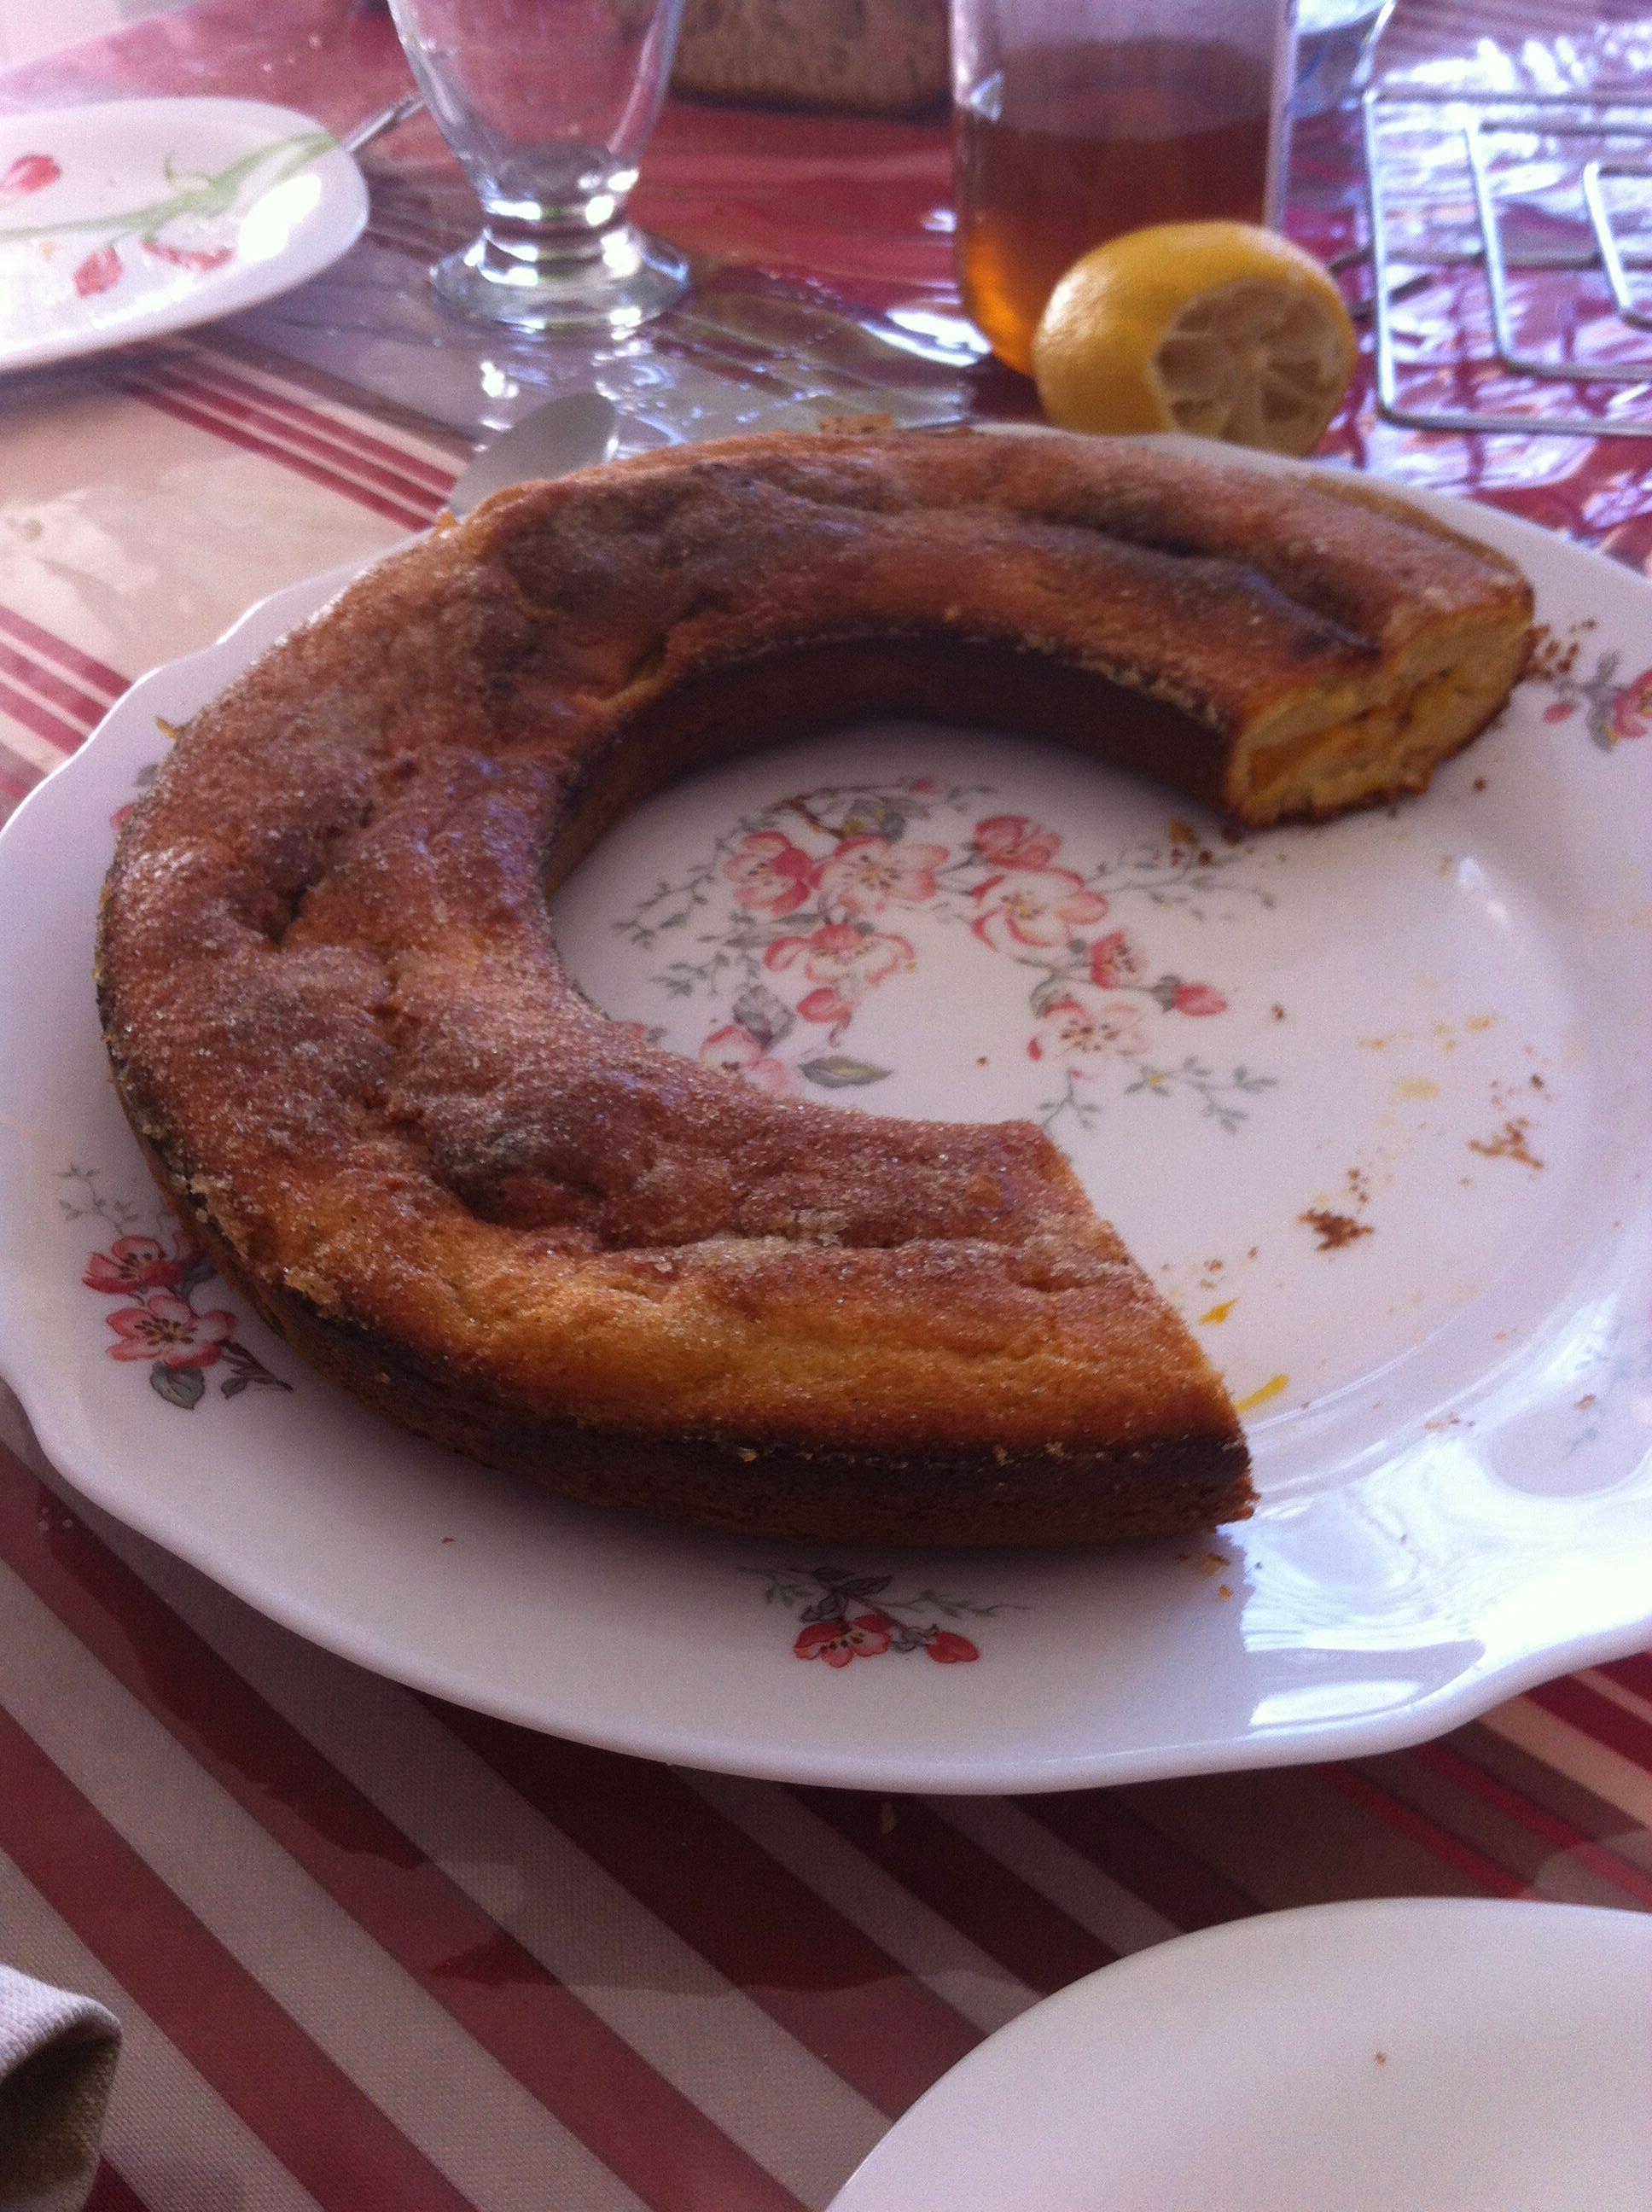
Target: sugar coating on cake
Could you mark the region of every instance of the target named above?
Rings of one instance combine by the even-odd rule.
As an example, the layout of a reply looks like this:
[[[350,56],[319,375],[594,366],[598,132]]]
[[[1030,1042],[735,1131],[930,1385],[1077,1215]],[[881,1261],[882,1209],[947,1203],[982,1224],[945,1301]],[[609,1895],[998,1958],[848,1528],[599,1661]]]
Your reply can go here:
[[[1033,1545],[1181,1534],[1249,1510],[1246,1449],[1225,1390],[1187,1330],[1092,1209],[1059,1148],[1030,1125],[909,1123],[770,1099],[604,1019],[566,975],[551,935],[555,888],[620,815],[680,770],[794,732],[886,711],[1020,728],[1062,739],[1257,825],[1414,789],[1497,709],[1524,659],[1531,596],[1510,563],[1390,501],[1125,441],[897,434],[734,440],[501,492],[471,518],[379,564],[195,719],[124,833],[106,889],[99,939],[100,1004],[119,1094],[163,1188],[228,1275],[302,1356],[407,1426],[576,1497],[749,1533],[867,1542]]]

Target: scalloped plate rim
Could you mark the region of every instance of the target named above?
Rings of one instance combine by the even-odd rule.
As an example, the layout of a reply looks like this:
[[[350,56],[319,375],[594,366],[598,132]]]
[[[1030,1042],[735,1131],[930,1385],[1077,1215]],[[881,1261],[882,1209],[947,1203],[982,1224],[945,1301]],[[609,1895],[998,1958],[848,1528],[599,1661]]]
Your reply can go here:
[[[0,1371],[18,1395],[52,1465],[88,1499],[203,1572],[268,1616],[346,1658],[401,1681],[523,1725],[604,1748],[720,1771],[793,1783],[977,1794],[1055,1790],[1285,1765],[1327,1758],[1378,1754],[1430,1740],[1542,1680],[1638,1650],[1652,1634],[1652,1594],[1640,1613],[1502,1657],[1485,1652],[1449,1680],[1394,1710],[1294,1722],[1237,1734],[1120,1747],[1092,1743],[1058,1758],[919,1752],[889,1759],[875,1750],[857,1761],[777,1735],[756,1753],[742,1736],[651,1723],[647,1715],[593,1719],[576,1705],[558,1707],[554,1695],[523,1698],[456,1679],[451,1667],[406,1648],[389,1651],[374,1634],[270,1583],[160,1511],[132,1510],[120,1478],[73,1450],[52,1405],[51,1378],[23,1349],[20,1330],[0,1329]],[[18,823],[61,802],[92,769],[92,751],[113,727],[123,726],[152,690],[183,671],[210,671],[221,656],[225,677],[246,665],[247,633],[257,629],[262,646],[308,617],[381,554],[344,564],[273,592],[254,604],[216,641],[140,678],[77,751],[23,801],[13,819]],[[1567,562],[1599,562],[1627,585],[1640,580],[1537,526],[1495,510],[1497,526]],[[1421,505],[1472,523],[1477,511],[1467,502],[1400,487]],[[1301,467],[1241,454],[1247,465]],[[0,1263],[0,1302],[9,1296],[8,1270]],[[0,833],[0,868],[14,825]]]

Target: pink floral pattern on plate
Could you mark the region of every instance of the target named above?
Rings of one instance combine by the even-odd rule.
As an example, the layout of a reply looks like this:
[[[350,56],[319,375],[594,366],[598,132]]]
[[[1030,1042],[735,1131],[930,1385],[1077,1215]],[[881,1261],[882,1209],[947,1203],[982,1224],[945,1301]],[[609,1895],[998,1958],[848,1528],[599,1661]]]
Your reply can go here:
[[[18,155],[0,175],[0,205],[8,204],[28,197],[58,181],[62,173],[60,165],[51,155],[33,153]]]
[[[1557,696],[1545,710],[1545,720],[1561,723],[1582,711],[1590,738],[1600,750],[1611,751],[1622,743],[1641,739],[1652,733],[1652,665],[1625,682],[1617,681],[1622,656],[1614,650],[1599,655],[1591,673],[1576,677],[1568,669],[1547,677]]]
[[[1127,1075],[1114,1091],[1185,1095],[1230,1132],[1274,1079],[1239,1063],[1226,1068],[1170,1042],[1182,1022],[1223,1016],[1229,995],[1212,981],[1183,976],[1153,957],[1136,917],[1173,908],[1202,915],[1221,897],[1272,902],[1269,893],[1245,879],[1246,848],[1212,850],[1178,822],[1164,846],[1139,845],[1087,869],[1065,851],[1063,833],[1026,815],[991,809],[992,791],[920,776],[871,784],[827,787],[782,799],[726,830],[678,879],[659,883],[616,927],[641,950],[684,948],[655,979],[673,997],[708,1000],[712,1015],[699,1057],[780,1098],[872,1085],[894,1072],[841,1048],[870,997],[920,964],[911,927],[920,915],[967,930],[983,947],[1028,970],[1027,1056],[1048,1070],[1056,1088],[1036,1109],[1047,1129],[1069,1118],[1087,1130],[1102,1112],[1101,1079]]]
[[[943,1623],[958,1620],[988,1620],[1015,1607],[979,1602],[926,1588],[908,1597],[890,1595],[891,1575],[865,1575],[838,1567],[744,1569],[763,1578],[765,1602],[782,1607],[801,1624],[792,1646],[793,1656],[841,1670],[858,1659],[922,1653],[937,1664],[973,1663],[982,1656],[975,1641]]]
[[[60,1179],[70,1187],[59,1206],[66,1221],[97,1219],[116,1231],[106,1249],[93,1250],[81,1275],[83,1285],[94,1292],[129,1301],[104,1317],[116,1340],[104,1348],[112,1360],[148,1365],[151,1389],[180,1410],[194,1410],[206,1394],[205,1370],[222,1364],[228,1370],[218,1381],[222,1396],[232,1399],[252,1385],[289,1390],[236,1336],[237,1317],[226,1309],[198,1306],[193,1295],[216,1273],[212,1262],[185,1233],[170,1227],[161,1209],[155,1209],[155,1234],[139,1231],[140,1210],[130,1202],[113,1199],[101,1189],[100,1171],[71,1166]]]
[[[106,235],[76,260],[70,277],[77,297],[88,299],[115,289],[129,270],[121,249],[132,240],[148,259],[193,276],[209,273],[229,265],[238,253],[237,216],[244,191],[256,182],[259,192],[293,176],[336,143],[330,132],[318,131],[298,134],[257,149],[213,173],[193,169],[176,153],[167,156],[157,191],[137,205],[112,214],[58,222],[42,221],[0,226],[0,242],[33,241],[49,252],[70,236]],[[27,198],[61,181],[65,173],[54,155],[42,151],[18,155],[0,176],[0,208]],[[280,156],[274,172],[258,174]]]
[[[151,788],[159,772],[160,761],[142,763],[134,775],[132,787],[140,794],[139,798],[127,801],[112,813],[109,818],[110,827],[117,839],[141,802],[141,797]],[[181,733],[179,726],[156,716],[156,727],[170,744]]]

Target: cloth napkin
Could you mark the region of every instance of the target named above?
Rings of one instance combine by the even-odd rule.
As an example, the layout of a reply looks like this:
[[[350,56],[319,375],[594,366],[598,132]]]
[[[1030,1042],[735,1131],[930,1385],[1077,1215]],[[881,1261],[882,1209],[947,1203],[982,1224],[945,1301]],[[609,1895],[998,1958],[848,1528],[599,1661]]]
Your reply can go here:
[[[79,2212],[91,2187],[99,2158],[99,2142],[118,2054],[121,2030],[114,2016],[94,2000],[58,1990],[0,1965],[0,2207],[6,2212]]]

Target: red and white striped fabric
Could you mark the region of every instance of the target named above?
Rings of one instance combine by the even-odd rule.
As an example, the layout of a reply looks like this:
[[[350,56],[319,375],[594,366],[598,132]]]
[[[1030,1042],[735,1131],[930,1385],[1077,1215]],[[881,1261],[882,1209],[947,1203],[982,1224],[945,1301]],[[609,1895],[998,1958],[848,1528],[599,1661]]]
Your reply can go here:
[[[982,2035],[1074,1977],[1173,1933],[1282,1905],[1380,1893],[1525,1896],[1652,1907],[1652,1659],[1633,1660],[1544,1687],[1433,1747],[1353,1764],[1013,1801],[887,1799],[680,1773],[556,1742],[416,1696],[299,1642],[180,1565],[65,1498],[23,1451],[0,1450],[0,1920],[6,1951],[27,1970],[98,1995],[128,2029],[96,2204],[187,2205],[228,2172],[257,2206],[656,2208],[661,2212],[766,2212],[823,2203],[885,2125]]]
[[[6,422],[5,510],[13,523],[0,562],[0,812],[76,748],[138,672],[210,641],[258,599],[305,574],[385,549],[435,519],[471,447],[438,426],[398,427],[366,415],[314,373],[264,355],[245,340],[217,333],[161,351],[125,356],[94,379],[47,388]]]
[[[823,2204],[892,2118],[981,2037],[1072,1978],[1179,1931],[1284,1905],[1392,1893],[1527,1895],[1652,1909],[1652,1656],[1547,1685],[1431,1747],[1350,1764],[1020,1800],[889,1799],[678,1772],[551,1741],[416,1695],[313,1649],[70,1498],[41,1462],[15,1406],[0,1408],[0,1953],[33,1973],[96,1994],[121,2016],[127,2037],[94,2203],[100,2212],[787,2212]],[[0,423],[0,811],[74,750],[134,675],[210,640],[263,593],[423,527],[440,508],[468,449],[452,434],[217,331],[21,395]],[[795,162],[812,242],[832,221],[811,125],[746,117],[732,153],[693,115],[668,129],[665,192],[685,222],[785,224],[780,181]],[[250,12],[216,0],[30,76],[35,98],[144,84],[185,46],[222,89],[249,68]],[[936,247],[920,210],[945,161],[939,136],[901,125],[879,173],[884,227],[867,252],[881,285],[900,260],[890,195],[907,191],[912,281],[933,285]],[[374,217],[380,246],[422,257],[436,240],[414,198],[392,191]],[[1652,495],[1612,506],[1613,548],[1634,559],[1652,542]],[[1546,514],[1587,534],[1588,460],[1543,494]],[[1455,0],[1412,0],[1394,33],[1423,52]],[[865,208],[851,190],[830,255],[847,266]],[[1552,8],[1504,0],[1511,35],[1540,34]]]

